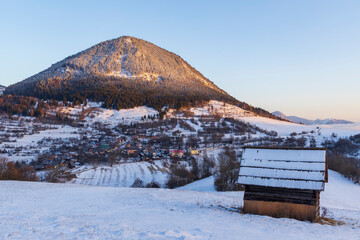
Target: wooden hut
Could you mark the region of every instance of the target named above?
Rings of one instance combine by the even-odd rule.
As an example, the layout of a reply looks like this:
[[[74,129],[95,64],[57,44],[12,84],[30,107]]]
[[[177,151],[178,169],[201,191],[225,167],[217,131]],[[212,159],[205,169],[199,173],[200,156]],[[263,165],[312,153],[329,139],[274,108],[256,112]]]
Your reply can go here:
[[[327,181],[327,172],[326,149],[322,148],[274,148],[252,147],[245,147],[241,161],[238,182],[245,186],[244,201],[244,212],[275,217],[287,217],[302,220],[307,220],[314,221],[319,215],[319,211],[320,191],[324,191],[324,186]]]

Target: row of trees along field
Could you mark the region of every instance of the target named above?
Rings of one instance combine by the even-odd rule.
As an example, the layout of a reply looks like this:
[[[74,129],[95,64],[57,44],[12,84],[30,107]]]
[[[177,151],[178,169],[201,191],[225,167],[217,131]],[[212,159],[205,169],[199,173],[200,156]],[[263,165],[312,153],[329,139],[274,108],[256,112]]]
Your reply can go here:
[[[337,140],[328,140],[323,143],[323,146],[327,148],[327,157],[328,165],[329,169],[331,169],[340,173],[346,177],[357,183],[360,183],[360,159],[358,154],[360,150],[360,133],[346,138],[341,138]]]
[[[29,166],[30,165],[21,164],[18,162],[14,163],[9,161],[5,158],[4,157],[0,157],[0,180],[7,180],[28,181],[38,181],[38,178],[33,167]]]

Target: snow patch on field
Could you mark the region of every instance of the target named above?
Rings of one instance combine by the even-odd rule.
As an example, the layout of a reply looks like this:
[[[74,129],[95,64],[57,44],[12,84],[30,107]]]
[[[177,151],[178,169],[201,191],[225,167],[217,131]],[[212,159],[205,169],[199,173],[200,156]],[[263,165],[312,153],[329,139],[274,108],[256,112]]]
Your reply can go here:
[[[0,239],[7,239],[178,239],[239,239],[242,235],[246,239],[348,239],[359,239],[360,219],[360,193],[359,186],[351,183],[334,172],[330,171],[327,187],[321,198],[321,205],[328,207],[334,218],[344,221],[345,225],[335,226],[312,223],[283,218],[278,219],[265,216],[259,216],[239,213],[237,209],[242,206],[242,192],[226,193],[201,192],[180,190],[156,189],[141,189],[85,186],[74,184],[57,184],[5,181],[0,181]]]
[[[212,176],[205,178],[194,182],[178,188],[176,189],[180,190],[195,191],[202,192],[216,192],[215,188],[214,187],[214,177]]]
[[[252,116],[256,116],[255,114],[249,111],[243,109],[239,107],[226,103],[214,100],[210,100],[205,106],[201,107],[191,108],[190,111],[194,113],[195,116],[199,116],[206,115],[216,114],[220,115],[224,117],[229,117]]]
[[[127,109],[119,109],[121,110],[101,108],[102,103],[92,102],[88,102],[86,106],[79,106],[62,108],[61,111],[64,113],[68,114],[73,117],[79,117],[84,111],[85,115],[85,121],[92,124],[98,122],[111,126],[115,126],[121,123],[129,124],[132,122],[140,121],[142,117],[150,115],[150,116],[157,115],[159,112],[151,108],[144,106]]]
[[[325,184],[325,191],[321,193],[320,201],[322,206],[330,208],[342,209],[359,211],[360,215],[360,184],[354,184],[339,173],[331,170],[329,170],[329,182]]]
[[[97,121],[106,122],[112,125],[114,123],[125,122],[138,121],[144,116],[158,114],[158,112],[154,109],[143,106],[144,107],[137,107],[130,109],[113,110],[107,109],[103,109],[100,112],[92,121]]]

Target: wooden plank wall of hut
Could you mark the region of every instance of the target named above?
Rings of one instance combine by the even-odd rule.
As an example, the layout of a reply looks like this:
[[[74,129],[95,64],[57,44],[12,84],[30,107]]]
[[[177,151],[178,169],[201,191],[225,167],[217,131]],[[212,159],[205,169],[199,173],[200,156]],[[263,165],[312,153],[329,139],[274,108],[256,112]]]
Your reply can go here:
[[[268,201],[269,202],[282,202],[287,203],[302,204],[315,206],[319,203],[317,191],[311,190],[288,189],[284,188],[267,187],[257,186],[251,186],[247,185],[245,188],[244,200]]]
[[[254,200],[244,200],[244,212],[254,214],[261,215],[265,215],[275,217],[283,217],[292,218],[300,220],[307,220],[312,221],[317,218],[318,214],[317,206],[308,205],[304,204],[298,204],[279,202],[256,201]]]

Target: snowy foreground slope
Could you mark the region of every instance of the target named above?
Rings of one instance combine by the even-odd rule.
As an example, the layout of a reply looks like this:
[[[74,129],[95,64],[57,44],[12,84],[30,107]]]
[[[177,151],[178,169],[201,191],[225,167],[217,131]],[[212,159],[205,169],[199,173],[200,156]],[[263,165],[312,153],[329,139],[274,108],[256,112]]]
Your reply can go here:
[[[299,221],[291,219],[277,219],[264,216],[249,215],[240,213],[234,209],[242,205],[243,192],[229,193],[201,192],[180,190],[154,189],[141,189],[87,186],[74,184],[59,184],[0,181],[0,239],[360,239],[360,187],[347,181],[338,174],[330,171],[329,181],[321,198],[321,205],[327,208],[332,218],[344,221],[345,225],[337,226],[325,225]],[[199,184],[203,191],[211,181],[205,179],[203,183]],[[196,189],[193,183],[192,190]]]

